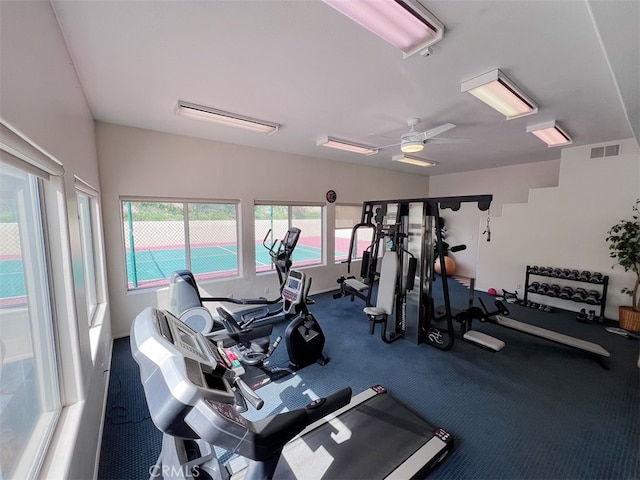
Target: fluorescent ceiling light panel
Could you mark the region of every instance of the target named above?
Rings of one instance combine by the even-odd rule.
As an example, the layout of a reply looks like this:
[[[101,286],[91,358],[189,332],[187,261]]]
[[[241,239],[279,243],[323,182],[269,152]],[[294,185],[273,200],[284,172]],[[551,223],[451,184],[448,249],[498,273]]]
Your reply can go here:
[[[422,167],[429,167],[434,166],[438,163],[430,160],[421,159],[416,157],[405,155],[398,155],[392,157],[392,161],[399,162],[409,164]]]
[[[553,147],[567,145],[572,143],[571,137],[554,121],[544,123],[527,127],[527,132],[532,133],[546,143],[547,143],[548,147]]]
[[[461,83],[461,92],[468,92],[506,116],[508,120],[532,114],[538,111],[537,105],[500,71],[497,69]]]
[[[178,101],[176,112],[179,115],[205,120],[227,126],[235,127],[257,132],[271,134],[277,132],[280,126],[279,124],[264,121],[232,113],[182,101]]]
[[[442,39],[444,28],[443,24],[415,0],[323,0],[330,6],[402,51],[404,59],[424,49]]]
[[[378,153],[378,148],[370,146],[358,144],[337,139],[330,137],[324,137],[316,141],[318,146],[322,146],[365,155],[369,156]]]

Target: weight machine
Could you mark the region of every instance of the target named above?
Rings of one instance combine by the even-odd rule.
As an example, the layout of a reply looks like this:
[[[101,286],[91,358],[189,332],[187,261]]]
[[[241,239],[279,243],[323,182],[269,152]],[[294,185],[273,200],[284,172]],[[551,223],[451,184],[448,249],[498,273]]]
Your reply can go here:
[[[363,253],[361,274],[363,282],[368,288],[357,295],[365,300],[367,307],[371,307],[372,287],[380,275],[377,265],[384,252],[395,252],[397,256],[394,314],[390,332],[386,332],[386,319],[381,333],[382,339],[388,343],[403,338],[415,344],[427,343],[445,351],[453,347],[455,336],[452,311],[450,302],[446,268],[442,261],[440,275],[444,300],[444,314],[436,317],[433,300],[434,262],[436,254],[444,258],[446,250],[441,230],[440,211],[444,209],[459,210],[462,203],[477,203],[478,209],[484,211],[489,209],[493,195],[466,196],[370,201],[364,202],[360,222],[353,227],[347,262],[349,273],[355,250],[356,232],[362,227],[372,228],[372,241]],[[343,279],[340,290],[347,289],[345,296],[352,295],[347,279]],[[434,325],[434,320],[445,320],[446,326],[441,328]],[[370,330],[374,334],[375,323]]]

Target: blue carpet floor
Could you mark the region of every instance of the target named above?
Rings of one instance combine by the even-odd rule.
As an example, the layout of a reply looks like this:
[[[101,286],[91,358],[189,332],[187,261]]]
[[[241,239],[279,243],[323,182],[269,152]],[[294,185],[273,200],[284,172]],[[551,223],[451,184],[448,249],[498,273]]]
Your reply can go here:
[[[598,343],[611,353],[608,371],[584,353],[491,324],[475,322],[475,329],[504,340],[506,346],[500,353],[493,353],[457,339],[451,351],[441,351],[426,345],[413,345],[403,340],[387,345],[376,335],[368,335],[368,321],[362,311],[363,304],[322,294],[314,296],[316,303],[309,308],[321,325],[327,339],[325,353],[332,358],[326,366],[312,365],[291,376],[263,387],[257,392],[265,399],[265,407],[259,412],[248,412],[248,416],[256,418],[303,406],[314,398],[326,395],[345,386],[351,386],[355,394],[377,383],[386,386],[392,395],[434,425],[443,427],[454,435],[456,443],[452,454],[430,474],[431,478],[466,479],[640,479],[640,398],[638,361],[639,343],[607,332],[602,325],[577,323],[575,313],[559,310],[548,313],[509,304],[512,318]],[[161,437],[149,417],[136,365],[131,356],[128,339],[115,340],[99,471],[100,479],[146,479],[160,451]],[[452,305],[464,309],[468,300],[468,290],[451,279],[450,284]],[[283,344],[272,357],[273,364],[286,364],[286,349]],[[287,326],[281,324],[274,327],[274,337]],[[434,297],[438,305],[439,286],[436,281]]]

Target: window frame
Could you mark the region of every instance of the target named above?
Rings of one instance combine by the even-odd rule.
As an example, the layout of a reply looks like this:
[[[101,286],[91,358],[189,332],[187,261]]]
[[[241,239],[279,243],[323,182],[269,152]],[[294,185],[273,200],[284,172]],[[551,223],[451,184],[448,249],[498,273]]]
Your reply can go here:
[[[106,302],[105,284],[106,285],[103,251],[103,244],[102,231],[100,227],[100,196],[98,191],[79,178],[75,177],[76,198],[77,202],[79,226],[81,240],[85,285],[85,293],[87,306],[88,322],[90,327],[95,326],[99,319],[97,313],[100,306]],[[89,218],[84,218],[85,207],[81,207],[80,198],[87,198],[86,211]]]
[[[51,192],[56,198],[63,191],[61,178],[51,179],[49,172],[59,173],[56,162],[48,162],[48,157],[27,160],[22,158],[23,152],[33,153],[33,146],[21,137],[14,143],[16,137],[11,138],[13,132],[1,124],[0,161],[24,175],[24,191],[16,196],[16,210],[19,235],[21,239],[20,254],[25,286],[25,314],[29,317],[31,355],[34,367],[34,382],[38,387],[39,401],[38,416],[34,421],[32,428],[12,471],[12,476],[35,478],[40,472],[65,405],[65,391],[62,372],[62,354],[60,350],[58,312],[55,294],[55,280],[61,272],[54,272],[50,230],[49,226],[61,217],[61,211],[51,207]],[[10,144],[18,149],[6,148]],[[19,354],[16,361],[21,361]],[[5,142],[9,136],[10,143]]]
[[[254,242],[258,242],[258,234],[255,230],[257,220],[255,215],[256,211],[256,207],[283,207],[287,209],[287,228],[296,227],[295,222],[292,218],[292,209],[298,207],[312,207],[320,209],[320,217],[318,220],[320,228],[320,258],[318,262],[314,263],[308,263],[298,264],[294,261],[291,268],[301,269],[326,265],[326,205],[323,203],[312,202],[270,201],[259,201],[255,200],[253,209]],[[276,271],[275,266],[271,261],[269,268],[262,268],[258,271],[258,260],[256,256],[254,260],[254,265],[253,269],[255,275],[269,274]],[[302,228],[302,234],[300,238],[304,237],[304,229]],[[260,241],[264,238],[260,234]]]
[[[155,203],[182,204],[182,218],[184,239],[185,263],[185,268],[191,270],[192,263],[189,209],[189,205],[197,204],[218,205],[233,205],[235,209],[235,224],[234,233],[236,241],[236,257],[237,265],[235,273],[227,275],[215,275],[215,272],[194,274],[198,280],[228,280],[241,277],[241,259],[240,216],[240,199],[202,199],[186,198],[121,196],[119,200],[120,209],[121,241],[123,260],[125,292],[130,293],[152,289],[165,288],[168,284],[170,278],[155,280],[146,285],[130,286],[131,282],[128,275],[127,242],[124,226],[126,220],[124,214],[125,203]]]

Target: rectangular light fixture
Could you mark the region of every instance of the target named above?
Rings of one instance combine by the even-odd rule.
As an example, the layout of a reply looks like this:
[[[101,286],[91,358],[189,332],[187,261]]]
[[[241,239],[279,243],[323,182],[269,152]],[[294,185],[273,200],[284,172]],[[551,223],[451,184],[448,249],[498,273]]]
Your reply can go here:
[[[280,126],[279,124],[256,119],[208,107],[190,103],[180,100],[177,105],[176,114],[209,121],[224,125],[248,130],[263,133],[271,134],[277,132]]]
[[[508,120],[532,114],[538,111],[537,105],[500,71],[497,69],[461,83],[461,92],[468,92],[506,116]]]
[[[527,127],[527,133],[532,133],[547,144],[549,147],[553,147],[567,145],[572,143],[571,137],[554,121],[551,121],[540,124]]]
[[[324,137],[317,140],[317,146],[322,146],[365,155],[369,156],[378,153],[379,149],[375,147],[364,145],[337,139],[330,137]]]
[[[402,155],[393,156],[392,159],[393,161],[398,162],[409,164],[422,167],[428,167],[435,166],[437,163],[433,161],[429,160],[422,159],[408,155],[404,154]]]
[[[330,6],[402,51],[404,59],[427,48],[443,38],[444,25],[420,4],[414,0],[323,0]]]

